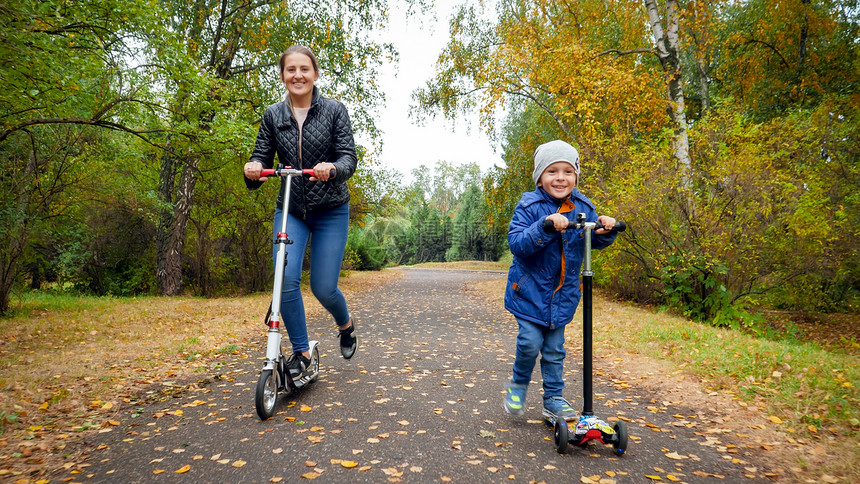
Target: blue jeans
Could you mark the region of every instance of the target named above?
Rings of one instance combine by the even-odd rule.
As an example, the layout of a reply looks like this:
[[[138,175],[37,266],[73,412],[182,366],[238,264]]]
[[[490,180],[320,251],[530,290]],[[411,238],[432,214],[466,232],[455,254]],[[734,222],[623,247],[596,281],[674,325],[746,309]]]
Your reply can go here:
[[[564,389],[563,372],[563,362],[566,355],[564,347],[565,338],[564,333],[564,325],[552,330],[546,327],[517,318],[519,329],[516,345],[516,355],[513,367],[513,376],[510,382],[514,385],[528,386],[539,353],[541,357],[541,372],[543,380],[544,400],[557,396],[561,397]]]
[[[350,317],[344,295],[338,288],[338,281],[348,234],[349,204],[345,203],[330,210],[309,214],[305,221],[289,213],[287,220],[287,235],[293,243],[286,246],[287,254],[281,297],[280,312],[294,352],[309,351],[309,346],[307,326],[300,285],[303,259],[310,240],[310,286],[313,294],[323,307],[331,313],[337,326],[346,326]],[[275,213],[273,233],[273,239],[280,227],[282,211],[279,207]],[[276,258],[277,244],[273,244],[273,262]]]

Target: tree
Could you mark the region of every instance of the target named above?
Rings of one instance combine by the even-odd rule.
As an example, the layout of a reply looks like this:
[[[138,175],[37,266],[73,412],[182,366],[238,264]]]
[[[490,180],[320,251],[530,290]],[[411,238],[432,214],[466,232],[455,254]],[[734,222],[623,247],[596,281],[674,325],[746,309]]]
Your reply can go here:
[[[723,46],[716,74],[720,91],[744,103],[755,117],[760,120],[777,116],[794,107],[810,108],[823,101],[829,95],[844,95],[859,91],[856,63],[860,25],[857,20],[857,2],[852,0],[827,0],[823,1],[799,0],[784,2],[773,0],[753,0],[748,2],[729,4],[718,42]]]
[[[413,96],[425,113],[449,115],[478,107],[486,118],[504,104],[509,114],[502,127],[507,168],[495,168],[485,179],[489,215],[498,231],[510,219],[509,211],[522,192],[533,188],[528,176],[535,146],[552,138],[566,138],[578,147],[582,161],[581,189],[599,204],[600,210],[630,221],[632,229],[611,250],[595,258],[617,292],[653,303],[669,305],[695,318],[722,324],[750,324],[744,305],[803,279],[807,293],[828,278],[798,275],[811,267],[800,260],[850,260],[847,266],[857,267],[842,237],[834,235],[826,242],[797,225],[813,212],[838,225],[855,213],[855,202],[844,194],[857,185],[853,168],[842,161],[855,157],[838,139],[851,143],[855,109],[846,108],[857,91],[856,46],[845,41],[857,38],[851,2],[775,2],[621,1],[599,2],[524,0],[501,3],[495,19],[465,6],[451,22],[451,39],[437,61],[437,76]],[[814,290],[822,300],[832,301],[837,287],[846,292],[858,278],[842,272],[829,280],[841,282]],[[831,64],[820,62],[809,72],[813,51]],[[783,62],[776,52],[794,53],[796,61]],[[687,109],[686,95],[693,94],[699,108]],[[757,62],[759,45],[770,52],[763,62]],[[761,113],[779,117],[763,125]],[[761,226],[755,235],[740,227]],[[841,247],[833,253],[820,251],[824,247]],[[808,140],[798,146],[791,136]],[[839,50],[845,58],[827,57]],[[816,181],[797,181],[812,175]]]
[[[292,44],[307,45],[317,52],[323,73],[331,73],[329,95],[355,100],[360,107],[355,113],[357,127],[372,127],[368,113],[381,98],[372,81],[375,68],[390,48],[376,44],[365,34],[359,34],[384,21],[386,16],[381,1],[369,0],[357,3],[337,2],[325,4],[287,4],[274,0],[255,3],[202,1],[189,11],[186,3],[164,1],[169,21],[167,28],[182,48],[169,51],[152,46],[161,69],[158,73],[167,87],[172,116],[169,122],[172,135],[166,140],[167,148],[162,155],[158,191],[162,206],[159,217],[157,243],[159,293],[170,295],[180,293],[182,286],[182,258],[187,224],[193,207],[195,190],[202,162],[219,164],[218,159],[232,149],[234,138],[229,131],[237,129],[237,121],[249,123],[257,118],[265,106],[274,102],[280,81],[273,69],[280,53]],[[246,135],[244,145],[249,146],[254,138]]]
[[[683,73],[688,81],[683,84],[697,85],[697,89],[691,91],[687,98],[698,102],[697,112],[690,112],[689,103],[685,103],[688,109],[688,119],[694,119],[704,117],[711,107],[712,59],[718,50],[717,35],[721,27],[718,14],[724,5],[724,1],[715,1],[691,0],[682,5],[686,28],[682,32],[689,41],[681,43],[686,45],[687,55],[693,58],[687,63],[696,67],[689,72]]]
[[[503,154],[506,164],[506,168],[496,167],[492,168],[484,179],[483,190],[486,202],[487,227],[505,241],[510,222],[515,208],[523,193],[535,190],[535,184],[531,176],[534,166],[533,154],[537,147],[548,139],[558,138],[563,135],[546,112],[532,104],[521,100],[512,102],[511,114],[504,123]],[[593,169],[591,163],[582,163],[581,180],[588,180]]]
[[[492,114],[509,99],[525,99],[547,113],[567,139],[577,144],[587,157],[593,158],[600,139],[658,130],[667,123],[656,103],[660,95],[660,77],[654,75],[657,66],[641,55],[653,53],[646,32],[642,28],[642,11],[629,1],[593,2],[570,0],[559,2],[521,0],[501,3],[495,19],[471,7],[462,7],[451,21],[451,40],[437,61],[438,76],[413,94],[418,112],[439,113],[448,116],[474,108],[480,108],[485,126],[492,125]],[[613,18],[614,22],[604,22],[607,17]]]
[[[468,187],[461,197],[453,221],[451,247],[446,251],[445,259],[449,261],[460,260],[497,260],[499,256],[500,239],[487,223],[485,198],[481,190],[477,185],[473,184]]]
[[[689,144],[687,130],[686,112],[679,53],[680,49],[679,40],[680,16],[678,2],[674,0],[665,0],[665,15],[660,9],[656,0],[645,0],[645,4],[648,15],[653,36],[656,53],[662,67],[667,88],[667,112],[673,123],[674,134],[673,141],[674,156],[678,163],[682,190],[689,192],[692,188],[692,164],[689,153]],[[688,193],[686,211],[692,209]]]
[[[435,206],[441,213],[452,214],[459,198],[470,186],[480,179],[480,167],[475,163],[469,163],[457,166],[441,159],[431,167],[422,165],[412,171],[413,181],[411,185],[411,192],[418,194],[419,198]]]
[[[140,123],[139,108],[151,104],[144,89],[134,83],[135,73],[128,70],[124,60],[134,54],[134,32],[146,30],[151,26],[141,14],[144,10],[140,2],[57,2],[53,1],[31,2],[13,0],[4,4],[0,21],[0,56],[11,61],[1,67],[0,112],[4,123],[0,132],[0,159],[4,165],[2,210],[3,242],[0,251],[0,314],[7,312],[10,292],[35,243],[35,234],[55,236],[46,225],[48,219],[55,228],[77,206],[60,203],[70,190],[91,179],[86,173],[87,156],[97,150],[104,138],[91,130],[96,127],[104,133],[121,132],[140,137],[160,130]]]
[[[142,126],[129,117],[140,107],[151,105],[144,86],[136,83],[137,73],[127,67],[126,61],[138,54],[135,42],[139,39],[138,34],[156,28],[158,15],[146,16],[148,5],[134,0],[93,2],[47,0],[38,2],[11,0],[2,7],[3,15],[0,21],[0,57],[11,60],[2,67],[4,89],[0,90],[0,106],[4,120],[0,136],[0,144],[13,133],[27,129],[31,132],[42,126],[61,125],[92,126],[141,136],[160,131],[159,127]]]

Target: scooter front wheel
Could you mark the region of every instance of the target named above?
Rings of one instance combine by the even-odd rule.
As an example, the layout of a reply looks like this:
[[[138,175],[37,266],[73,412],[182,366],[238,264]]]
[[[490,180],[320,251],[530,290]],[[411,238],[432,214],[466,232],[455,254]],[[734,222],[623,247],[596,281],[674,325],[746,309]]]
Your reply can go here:
[[[316,381],[319,377],[320,367],[320,358],[318,346],[314,344],[313,350],[311,356],[311,364],[313,376],[310,381],[311,383]]]
[[[256,390],[255,405],[258,416],[263,420],[267,420],[273,416],[277,400],[278,392],[277,377],[272,369],[264,369],[261,374],[257,384]]]
[[[620,456],[624,454],[627,448],[628,442],[628,433],[626,423],[620,420],[615,423],[614,428],[616,435],[616,439],[613,443],[614,450],[616,454]]]
[[[558,453],[563,453],[567,450],[569,438],[569,428],[567,423],[564,419],[558,418],[555,420],[554,431],[554,438],[555,448]]]

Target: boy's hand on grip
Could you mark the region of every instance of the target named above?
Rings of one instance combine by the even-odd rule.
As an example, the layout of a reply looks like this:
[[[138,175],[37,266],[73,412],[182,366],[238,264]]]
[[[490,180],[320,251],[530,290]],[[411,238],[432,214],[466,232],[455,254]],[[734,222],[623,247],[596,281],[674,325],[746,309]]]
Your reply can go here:
[[[602,228],[598,228],[595,230],[595,234],[603,234],[610,233],[615,227],[616,223],[616,219],[604,215],[598,216],[598,226],[602,226]]]
[[[548,222],[552,221],[552,227],[557,231],[562,232],[567,229],[569,224],[569,220],[563,215],[558,213],[554,213],[546,217],[544,224],[544,228],[548,228]]]

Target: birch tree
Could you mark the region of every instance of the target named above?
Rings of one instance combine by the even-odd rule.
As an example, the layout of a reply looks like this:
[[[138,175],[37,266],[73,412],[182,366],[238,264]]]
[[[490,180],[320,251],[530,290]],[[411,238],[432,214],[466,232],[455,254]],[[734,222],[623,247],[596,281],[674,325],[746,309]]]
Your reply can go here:
[[[677,0],[665,0],[665,11],[661,11],[656,0],[645,0],[645,4],[648,15],[656,52],[663,70],[664,80],[666,84],[668,105],[666,111],[673,123],[674,135],[673,144],[674,156],[678,164],[681,181],[681,185],[684,190],[690,190],[692,183],[692,163],[690,159],[684,96],[679,53],[679,8]]]

